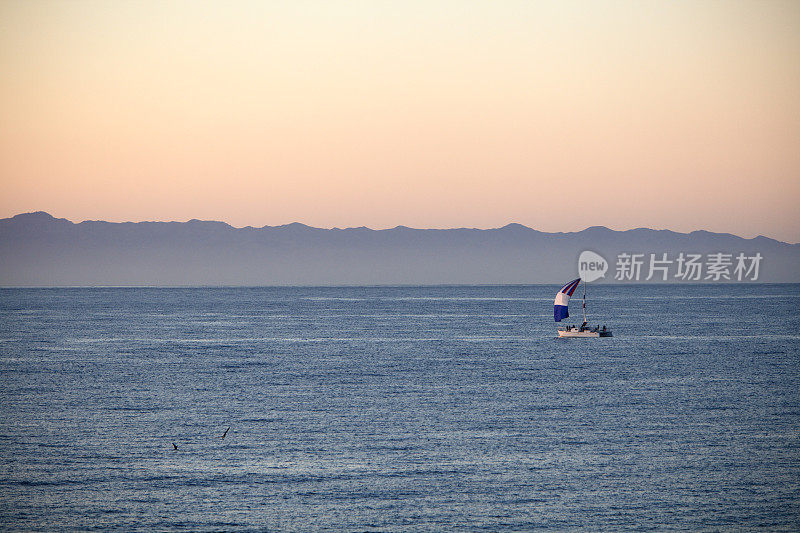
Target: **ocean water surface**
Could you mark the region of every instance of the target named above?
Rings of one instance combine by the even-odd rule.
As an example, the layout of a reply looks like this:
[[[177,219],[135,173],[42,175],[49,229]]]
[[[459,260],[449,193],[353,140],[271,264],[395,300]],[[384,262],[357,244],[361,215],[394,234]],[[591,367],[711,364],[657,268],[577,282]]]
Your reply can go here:
[[[589,317],[614,329],[609,339],[556,339],[551,308],[557,286],[0,289],[0,530],[374,531],[680,530],[800,530],[800,285],[599,285],[590,287]],[[572,305],[573,323],[579,323],[579,305]]]

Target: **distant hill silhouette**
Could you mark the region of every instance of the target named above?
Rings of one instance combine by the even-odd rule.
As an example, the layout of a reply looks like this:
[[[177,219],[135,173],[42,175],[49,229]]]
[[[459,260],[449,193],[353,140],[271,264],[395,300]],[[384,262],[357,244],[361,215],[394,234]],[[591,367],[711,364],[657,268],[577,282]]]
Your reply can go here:
[[[213,221],[114,223],[99,221],[72,222],[38,211],[0,220],[0,286],[209,285],[312,285],[561,283],[577,275],[577,257],[583,249],[600,253],[611,265],[603,282],[613,282],[617,255],[623,252],[667,254],[673,259],[679,252],[698,253],[762,254],[759,282],[800,282],[800,244],[788,244],[764,237],[746,239],[728,234],[695,231],[689,234],[641,228],[620,232],[597,226],[573,233],[544,233],[516,223],[495,229],[414,229],[402,226],[381,231],[366,228],[320,229],[297,223],[280,226],[234,228],[226,223]]]

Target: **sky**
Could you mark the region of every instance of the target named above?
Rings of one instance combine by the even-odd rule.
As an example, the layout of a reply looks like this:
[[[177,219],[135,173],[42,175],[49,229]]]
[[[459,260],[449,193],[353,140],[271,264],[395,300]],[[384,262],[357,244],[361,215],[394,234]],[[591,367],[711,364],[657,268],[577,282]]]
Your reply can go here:
[[[800,242],[800,1],[402,1],[86,1],[2,0],[0,14],[0,217],[41,210],[75,221],[221,220],[236,226],[280,225],[296,221],[319,227],[499,227],[514,221],[544,231],[576,231],[596,224],[618,229],[645,227],[688,232],[699,229]]]

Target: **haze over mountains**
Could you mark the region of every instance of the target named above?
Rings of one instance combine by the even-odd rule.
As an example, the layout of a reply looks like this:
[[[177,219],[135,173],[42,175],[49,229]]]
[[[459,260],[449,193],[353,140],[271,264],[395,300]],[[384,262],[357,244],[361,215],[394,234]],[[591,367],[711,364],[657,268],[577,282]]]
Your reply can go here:
[[[637,229],[617,232],[601,226],[570,233],[544,233],[515,223],[496,229],[413,229],[402,226],[381,231],[366,228],[320,229],[297,223],[280,226],[234,228],[226,223],[214,221],[114,223],[93,220],[75,223],[38,211],[0,220],[0,286],[130,286],[454,284],[496,284],[561,283],[577,275],[577,258],[584,249],[600,253],[610,264],[604,282],[613,282],[618,255],[624,253],[654,254],[675,260],[681,252],[707,255],[716,253],[762,255],[757,282],[800,282],[800,244],[788,244],[764,237],[745,239],[733,235],[698,231],[687,234],[663,230]],[[644,282],[648,272],[645,262],[639,282]],[[673,264],[668,281],[675,282]]]

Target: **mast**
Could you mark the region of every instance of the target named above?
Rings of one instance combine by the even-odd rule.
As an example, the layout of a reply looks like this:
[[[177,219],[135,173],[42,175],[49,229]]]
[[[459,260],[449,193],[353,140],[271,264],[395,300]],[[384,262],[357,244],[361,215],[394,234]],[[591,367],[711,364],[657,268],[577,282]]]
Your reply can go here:
[[[586,283],[584,279],[583,281],[583,290],[584,288],[583,297],[583,303],[582,301],[584,323],[587,323],[588,326],[586,315]]]

